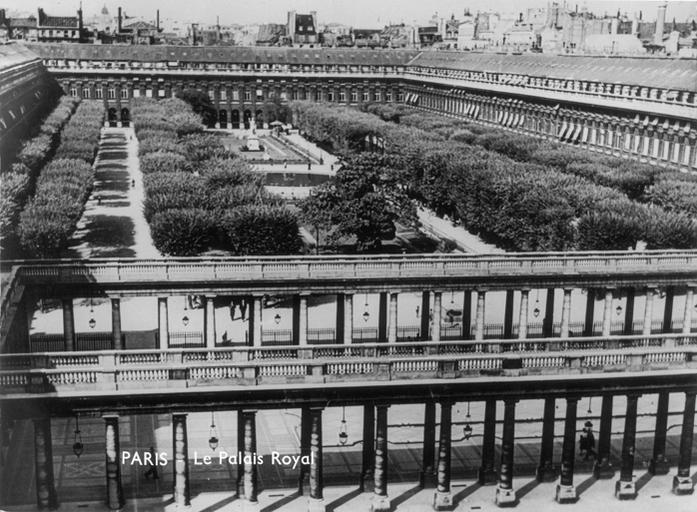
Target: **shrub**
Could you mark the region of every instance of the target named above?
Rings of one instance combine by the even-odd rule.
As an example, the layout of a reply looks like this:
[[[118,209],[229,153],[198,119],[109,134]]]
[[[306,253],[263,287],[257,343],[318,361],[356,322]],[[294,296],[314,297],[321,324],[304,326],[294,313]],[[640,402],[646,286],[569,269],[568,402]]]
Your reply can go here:
[[[199,208],[187,208],[183,209],[168,209],[154,214],[149,221],[153,241],[158,250],[166,255],[177,256],[191,256],[199,254],[209,248],[213,239],[215,229],[214,218],[212,212]]]
[[[140,167],[143,174],[168,172],[169,173],[191,172],[191,168],[187,159],[182,155],[177,153],[161,152],[156,152],[145,155],[140,158]]]
[[[277,207],[264,205],[246,205],[235,209],[225,214],[221,220],[219,230],[221,240],[236,254],[240,255],[275,254],[290,254],[297,253],[301,246],[301,241],[298,235],[297,217],[291,210],[284,206]]]

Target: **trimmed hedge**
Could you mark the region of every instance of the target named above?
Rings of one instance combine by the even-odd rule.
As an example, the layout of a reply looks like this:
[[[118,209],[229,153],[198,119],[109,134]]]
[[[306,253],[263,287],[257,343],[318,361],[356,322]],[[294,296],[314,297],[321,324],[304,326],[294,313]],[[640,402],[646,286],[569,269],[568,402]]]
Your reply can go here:
[[[697,222],[688,217],[653,206],[648,206],[629,199],[641,197],[646,186],[655,176],[653,168],[602,157],[604,167],[592,167],[600,161],[595,155],[577,157],[576,150],[550,148],[506,134],[507,140],[488,129],[478,130],[461,122],[439,119],[426,115],[422,120],[413,115],[399,117],[399,125],[380,120],[366,121],[366,113],[357,112],[351,117],[349,108],[295,101],[291,106],[296,124],[311,136],[318,136],[336,148],[362,149],[366,145],[354,143],[369,137],[397,161],[403,175],[401,181],[412,195],[440,214],[462,221],[468,228],[507,248],[515,250],[556,250],[626,248],[640,240],[647,241],[649,248],[697,247]],[[446,135],[473,141],[476,145],[445,139]],[[502,151],[530,161],[522,162],[503,156]],[[624,228],[616,229],[610,222],[621,218]],[[429,128],[429,132],[403,124],[412,123]],[[348,142],[340,139],[357,133],[358,137]]]
[[[196,255],[213,248],[220,248],[235,254],[274,254],[297,253],[301,247],[296,216],[284,206],[281,199],[266,192],[263,185],[263,176],[251,172],[248,162],[228,154],[217,136],[201,133],[200,119],[192,113],[188,104],[177,98],[159,102],[141,99],[132,105],[132,117],[140,142],[140,165],[143,172],[145,189],[144,214],[149,223],[155,246],[164,254],[182,256]]]

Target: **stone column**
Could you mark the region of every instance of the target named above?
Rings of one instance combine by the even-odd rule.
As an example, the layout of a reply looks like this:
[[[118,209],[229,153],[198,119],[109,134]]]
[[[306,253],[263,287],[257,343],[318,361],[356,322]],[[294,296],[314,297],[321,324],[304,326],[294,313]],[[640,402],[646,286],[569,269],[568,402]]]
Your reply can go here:
[[[345,329],[345,307],[346,303],[345,296],[342,292],[336,295],[336,309],[335,332],[335,339],[338,344],[344,343]]]
[[[478,480],[481,485],[495,485],[497,478],[495,467],[495,441],[496,419],[496,400],[492,399],[488,399],[485,404],[485,414],[483,427],[482,454],[482,464],[478,473]]]
[[[589,287],[586,292],[587,292],[585,318],[583,336],[588,337],[593,335],[594,325],[595,292],[595,290]]]
[[[382,291],[379,295],[379,301],[378,324],[378,341],[383,342],[387,341],[387,293]]]
[[[442,293],[437,291],[434,294],[433,319],[432,334],[432,341],[437,342],[441,340],[442,309]]]
[[[423,448],[422,453],[422,463],[421,486],[425,488],[433,487],[434,466],[435,456],[435,436],[436,420],[435,403],[429,401],[425,403],[424,414]]]
[[[387,492],[388,460],[388,407],[390,406],[381,404],[376,406],[376,432],[374,478],[374,494],[371,507],[371,512],[385,512],[391,510],[389,498]]]
[[[685,306],[684,311],[682,328],[681,330],[682,334],[691,334],[692,317],[692,313],[694,305],[694,288],[692,285],[688,285],[685,295]]]
[[[35,466],[37,504],[38,510],[47,509],[54,510],[58,508],[58,502],[55,487],[52,450],[51,425],[50,418],[47,416],[42,418],[33,420],[34,432]]]
[[[112,346],[114,350],[123,350],[123,344],[121,324],[120,302],[120,298],[112,298],[111,301],[112,325]]]
[[[301,408],[300,444],[300,453],[301,457],[306,457],[310,455],[310,439],[311,435],[310,424],[310,411],[309,407],[305,406]],[[306,477],[309,472],[309,465],[302,463],[299,467],[299,481],[298,494],[302,495],[305,494],[305,485]]]
[[[495,501],[498,506],[504,506],[516,503],[516,494],[513,488],[514,441],[515,431],[515,408],[516,400],[506,398],[505,403],[504,415],[503,436],[501,448],[501,459],[500,472],[496,492]]]
[[[539,482],[553,482],[556,478],[556,471],[553,464],[554,446],[555,410],[555,398],[546,398],[544,405],[543,423],[540,456],[540,463],[537,469],[536,477]]]
[[[694,430],[695,402],[695,392],[688,392],[686,394],[680,443],[680,452],[678,464],[677,473],[673,480],[673,492],[676,494],[692,494],[694,490],[694,485],[690,475],[690,471]]]
[[[216,322],[215,313],[214,296],[206,295],[204,298],[204,340],[206,348],[211,349],[215,348],[216,344]]]
[[[466,340],[470,338],[471,330],[471,290],[464,291],[463,305],[462,328],[462,339]]]
[[[567,288],[563,289],[562,317],[561,318],[561,327],[560,338],[568,338],[570,329],[571,305],[571,296],[572,290]]]
[[[169,337],[168,314],[168,301],[167,297],[158,297],[158,323],[159,345],[159,350],[164,350],[169,348]]]
[[[644,319],[643,324],[642,335],[647,336],[651,335],[652,329],[653,305],[655,290],[653,287],[647,287],[646,291],[645,304]]]
[[[237,410],[237,450],[238,454],[243,454],[244,450],[244,416],[242,410]],[[244,499],[244,464],[242,459],[238,459],[237,463],[236,484],[236,490],[238,499]]]
[[[607,337],[611,335],[611,329],[613,310],[613,289],[606,289],[605,293],[603,315],[603,319],[602,336]]]
[[[344,317],[344,344],[351,344],[353,341],[353,294],[345,294]]]
[[[250,330],[253,334],[252,338],[253,340],[253,346],[262,347],[262,297],[257,296],[253,298],[252,309],[250,313],[250,320],[252,323],[252,329]]]
[[[388,333],[388,343],[395,343],[397,340],[397,328],[398,306],[398,293],[394,292],[391,292],[389,298],[389,310]]]
[[[485,300],[486,290],[477,290],[477,304],[476,308],[475,331],[475,340],[480,341],[484,339],[484,330],[485,308]]]
[[[593,471],[595,477],[599,479],[608,479],[614,477],[614,470],[610,462],[611,435],[612,429],[612,413],[613,395],[604,395],[602,398],[601,415],[598,439],[598,447],[596,460]]]
[[[425,341],[431,339],[429,334],[430,330],[430,292],[425,290],[422,294],[421,306],[420,311],[421,311],[420,324],[420,336],[421,340]]]
[[[73,304],[72,299],[62,299],[63,321],[63,330],[65,351],[75,351],[75,339],[74,316]]]
[[[299,341],[300,337],[299,333],[300,315],[300,299],[299,295],[294,295],[292,301],[292,345],[299,345]]]
[[[322,408],[311,408],[309,412],[310,414],[310,458],[309,479],[310,493],[308,511],[313,512],[324,511],[323,498],[323,477],[322,460],[323,456],[322,447]]]
[[[188,456],[187,419],[187,414],[176,413],[172,415],[173,436],[174,470],[173,500],[176,507],[188,507],[190,504],[190,490],[189,479]]]
[[[631,287],[627,289],[626,307],[625,312],[623,334],[626,335],[633,335],[634,313],[635,289]]]
[[[452,419],[452,402],[446,401],[441,401],[441,418],[437,470],[437,486],[434,498],[434,510],[452,510],[453,506],[453,497],[451,491],[451,441]]]
[[[673,286],[669,286],[666,291],[663,320],[662,329],[661,333],[671,333],[672,329],[673,307],[675,291]]]
[[[107,505],[110,510],[118,510],[123,507],[124,501],[121,478],[121,454],[119,436],[118,416],[113,416],[104,416],[105,426],[106,483],[107,493]]]
[[[529,313],[528,309],[529,289],[522,289],[521,292],[520,308],[519,313],[519,328],[518,339],[527,339],[527,330]]]
[[[574,459],[575,453],[576,429],[577,409],[578,398],[567,398],[565,423],[562,453],[561,472],[560,481],[556,487],[555,500],[560,503],[574,503],[577,499],[577,495],[576,490],[573,484]]]
[[[543,321],[543,337],[552,337],[554,328],[554,310],[555,288],[548,288],[546,292],[545,305],[545,311]]]
[[[669,473],[669,467],[668,462],[665,456],[665,452],[669,403],[669,393],[666,391],[661,391],[658,396],[658,400],[656,418],[654,438],[653,456],[649,464],[649,472],[654,475],[664,475]]]
[[[300,298],[299,321],[299,346],[306,346],[308,343],[308,312],[307,295],[301,295]]]
[[[362,451],[362,466],[360,486],[361,491],[372,491],[373,487],[373,481],[375,454],[375,407],[371,404],[365,404],[363,410],[363,436]]]
[[[245,459],[243,467],[244,471],[243,475],[244,497],[245,501],[252,506],[256,506],[257,502],[257,465],[253,463],[256,456],[256,432],[255,419],[256,411],[242,410],[243,424],[243,444],[244,446],[243,455]]]
[[[504,309],[504,316],[503,339],[511,339],[513,330],[513,316],[514,290],[506,290],[506,295]]]
[[[628,395],[622,448],[622,458],[620,474],[620,479],[616,482],[615,491],[615,495],[619,500],[635,499],[637,495],[635,481],[633,477],[635,448],[637,411],[638,395]]]

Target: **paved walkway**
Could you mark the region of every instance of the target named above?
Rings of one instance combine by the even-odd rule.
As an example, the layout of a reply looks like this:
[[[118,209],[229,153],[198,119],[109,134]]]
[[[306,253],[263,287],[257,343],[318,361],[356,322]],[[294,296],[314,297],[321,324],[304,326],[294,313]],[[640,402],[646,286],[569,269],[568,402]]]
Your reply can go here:
[[[504,250],[494,245],[485,242],[478,236],[468,231],[461,225],[455,225],[449,220],[444,219],[438,216],[430,210],[422,208],[418,208],[417,215],[422,225],[422,230],[439,238],[452,240],[456,243],[459,249],[467,253],[478,254],[485,254],[504,253]]]
[[[97,158],[95,162],[95,185],[65,256],[76,258],[124,257],[155,258],[161,257],[151,239],[149,227],[143,215],[143,204],[144,192],[138,157],[138,143],[132,128],[103,128]]]

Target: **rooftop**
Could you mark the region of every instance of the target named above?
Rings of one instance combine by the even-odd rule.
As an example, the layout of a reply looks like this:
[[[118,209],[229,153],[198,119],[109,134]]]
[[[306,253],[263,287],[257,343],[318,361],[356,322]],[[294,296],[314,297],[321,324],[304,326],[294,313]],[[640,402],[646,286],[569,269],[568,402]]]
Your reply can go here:
[[[8,44],[0,44],[0,71],[7,69],[22,63],[29,62],[36,59],[36,55],[31,51],[20,45],[12,43]]]

